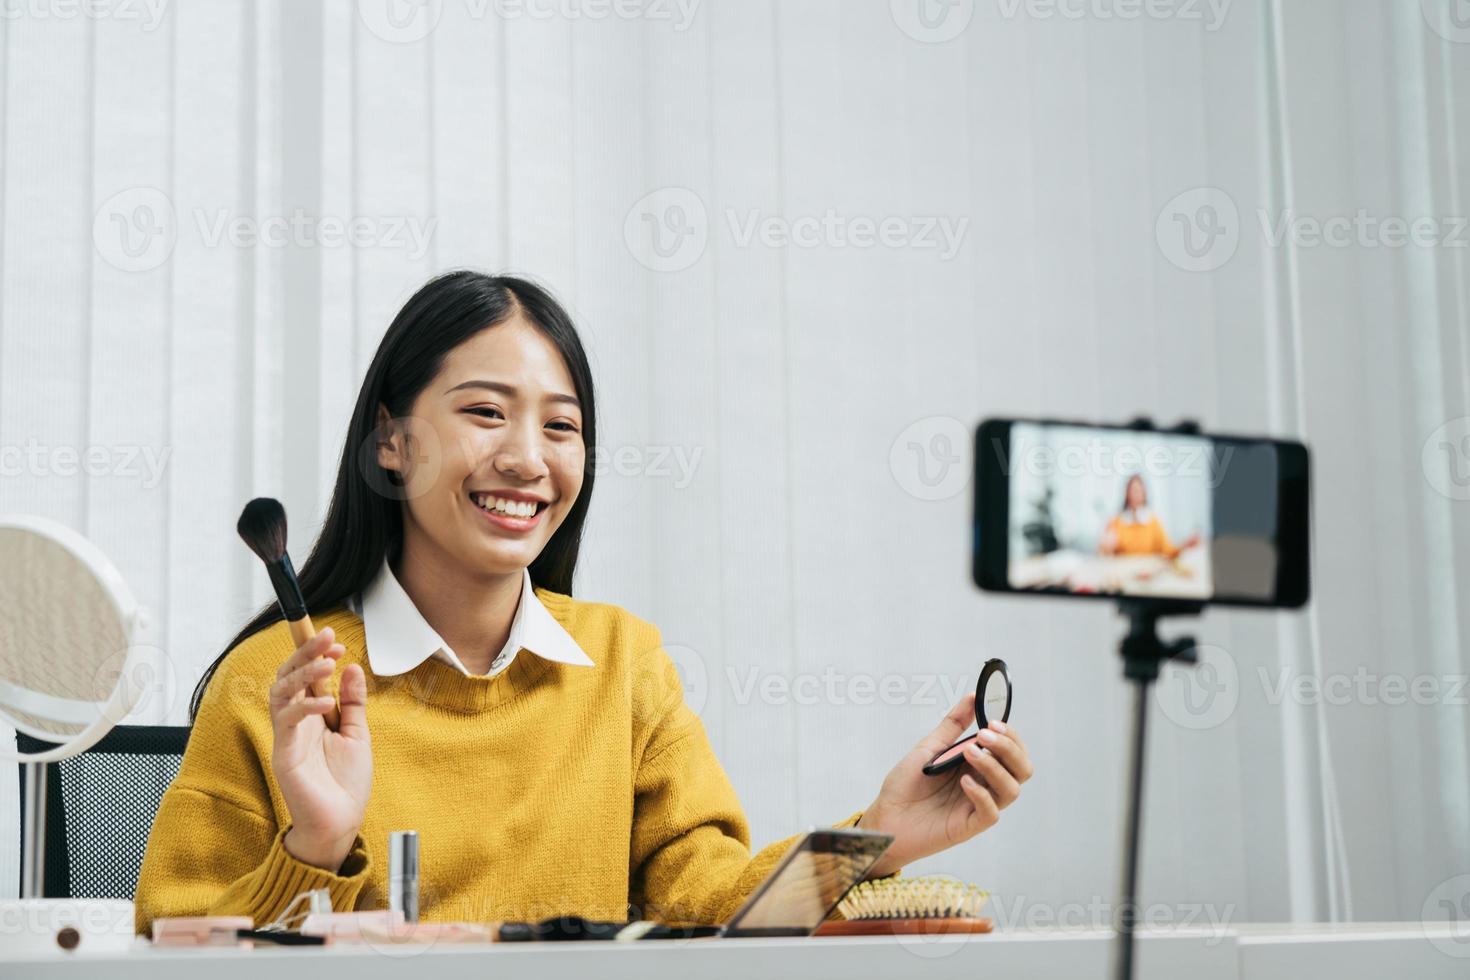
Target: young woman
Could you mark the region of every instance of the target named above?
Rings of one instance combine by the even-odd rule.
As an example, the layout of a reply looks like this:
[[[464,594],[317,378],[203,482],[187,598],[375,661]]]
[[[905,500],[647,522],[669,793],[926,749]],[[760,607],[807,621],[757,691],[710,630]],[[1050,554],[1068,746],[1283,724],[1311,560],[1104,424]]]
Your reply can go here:
[[[593,483],[595,420],[592,378],[568,314],[541,288],[517,278],[456,271],[427,283],[403,308],[380,343],[356,401],[328,515],[299,579],[320,634],[296,649],[274,604],[247,625],[205,674],[190,705],[194,726],[179,774],[165,794],[148,842],[135,899],[140,933],[157,917],[237,914],[268,923],[301,892],[326,887],[337,911],[386,907],[386,844],[391,830],[419,831],[424,920],[494,921],[578,914],[597,919],[721,923],[781,857],[790,839],[751,855],[747,821],[653,627],[618,607],[571,599],[573,574]],[[930,778],[920,768],[961,734],[975,715],[971,693],[897,764],[868,808],[838,823],[890,833],[896,838],[874,876],[961,842],[994,824],[1033,772],[1016,731],[996,722],[967,753],[968,770]],[[340,723],[334,731],[323,720],[335,701],[308,686],[338,676]]]
[[[1118,514],[1111,518],[1099,542],[1099,553],[1105,556],[1158,555],[1171,559],[1178,557],[1182,552],[1199,544],[1200,536],[1197,531],[1177,546],[1169,538],[1161,521],[1148,505],[1148,492],[1142,476],[1134,473],[1126,482],[1122,506]]]

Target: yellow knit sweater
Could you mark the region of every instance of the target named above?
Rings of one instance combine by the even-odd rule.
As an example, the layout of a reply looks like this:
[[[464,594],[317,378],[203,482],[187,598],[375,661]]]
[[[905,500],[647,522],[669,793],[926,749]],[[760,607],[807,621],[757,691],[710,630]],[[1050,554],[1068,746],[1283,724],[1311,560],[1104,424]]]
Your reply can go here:
[[[347,648],[338,668],[357,661],[366,673],[373,762],[372,792],[361,831],[347,860],[335,873],[297,861],[281,845],[290,819],[272,771],[268,693],[278,667],[295,649],[283,622],[252,636],[227,655],[207,689],[177,777],[165,794],[151,831],[135,896],[137,931],[147,934],[155,917],[248,914],[260,925],[276,917],[297,893],[327,887],[336,910],[387,908],[387,834],[408,828],[420,832],[421,918],[430,921],[533,920],[570,913],[606,920],[645,918],[669,922],[723,922],[784,854],[793,837],[751,855],[747,820],[698,718],[684,703],[679,678],[655,628],[621,609],[537,589],[541,601],[593,660],[596,667],[567,666],[522,652],[500,676],[466,676],[434,657],[401,676],[377,677],[370,670],[361,618],[342,608],[317,618]],[[860,812],[837,825],[854,826]]]

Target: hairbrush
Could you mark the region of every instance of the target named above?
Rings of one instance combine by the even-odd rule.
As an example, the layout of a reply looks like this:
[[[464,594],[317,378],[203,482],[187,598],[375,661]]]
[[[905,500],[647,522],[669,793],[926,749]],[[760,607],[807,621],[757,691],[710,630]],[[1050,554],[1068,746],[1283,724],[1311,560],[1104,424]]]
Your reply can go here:
[[[828,920],[819,927],[816,936],[989,933],[994,922],[979,915],[990,894],[971,884],[945,875],[930,875],[911,878],[883,878],[862,882],[849,891],[836,908],[842,918]]]

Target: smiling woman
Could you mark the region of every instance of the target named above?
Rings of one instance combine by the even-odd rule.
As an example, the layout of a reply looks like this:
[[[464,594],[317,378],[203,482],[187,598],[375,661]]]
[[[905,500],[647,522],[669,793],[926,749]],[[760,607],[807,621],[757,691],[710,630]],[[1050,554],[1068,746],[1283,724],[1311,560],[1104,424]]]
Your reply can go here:
[[[383,907],[387,894],[386,844],[392,831],[415,827],[421,835],[422,916],[429,920],[488,921],[576,914],[599,919],[718,923],[775,867],[795,837],[751,854],[747,820],[654,627],[615,606],[575,600],[570,592],[595,471],[595,414],[591,371],[571,319],[545,291],[523,279],[458,271],[431,281],[407,303],[384,336],[356,402],[326,523],[300,574],[301,591],[322,632],[297,649],[274,603],[248,624],[207,671],[191,703],[194,725],[185,757],[153,824],[135,896],[139,932],[162,916],[245,915],[264,925],[304,891],[325,888],[338,911]],[[836,824],[890,833],[895,841],[871,874],[880,876],[992,826],[1032,771],[1016,732],[997,721],[965,753],[963,766],[936,780],[921,768],[976,716],[971,693],[890,772],[872,806]],[[325,720],[339,699],[309,690],[340,669],[340,722],[334,731]]]

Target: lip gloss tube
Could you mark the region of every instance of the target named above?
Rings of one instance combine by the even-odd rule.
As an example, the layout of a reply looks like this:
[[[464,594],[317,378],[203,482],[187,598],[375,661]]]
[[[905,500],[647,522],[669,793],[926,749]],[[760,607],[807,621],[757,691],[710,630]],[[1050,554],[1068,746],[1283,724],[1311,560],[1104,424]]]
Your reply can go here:
[[[419,842],[417,830],[389,832],[389,907],[391,911],[402,911],[405,923],[417,923],[419,918]]]

